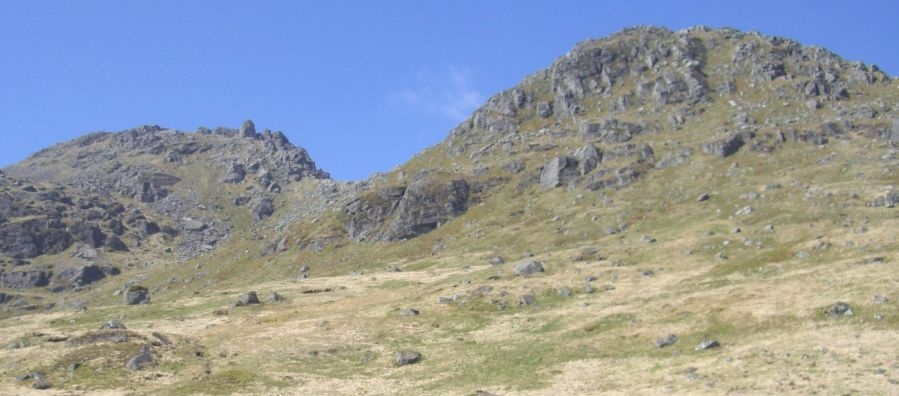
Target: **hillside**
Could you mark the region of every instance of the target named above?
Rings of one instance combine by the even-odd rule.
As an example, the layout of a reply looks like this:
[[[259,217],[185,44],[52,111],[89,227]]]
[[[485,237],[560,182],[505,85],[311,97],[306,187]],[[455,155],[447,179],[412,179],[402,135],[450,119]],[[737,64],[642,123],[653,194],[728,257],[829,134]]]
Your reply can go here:
[[[582,43],[547,67],[493,97],[439,143],[392,170],[351,184],[332,181],[304,151],[276,132],[257,133],[251,120],[238,129],[174,131],[152,125],[115,133],[96,133],[46,149],[0,173],[0,346],[0,391],[12,394],[66,392],[162,394],[455,394],[738,393],[893,394],[899,390],[899,313],[897,289],[899,170],[899,83],[875,67],[786,39],[726,29],[693,28],[677,32],[643,26]],[[128,329],[102,327],[114,319]]]

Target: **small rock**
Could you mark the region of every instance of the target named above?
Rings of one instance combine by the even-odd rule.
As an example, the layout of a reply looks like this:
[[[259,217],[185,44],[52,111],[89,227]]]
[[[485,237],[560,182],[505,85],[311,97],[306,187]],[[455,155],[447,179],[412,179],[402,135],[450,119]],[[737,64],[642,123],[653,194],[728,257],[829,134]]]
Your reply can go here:
[[[650,236],[646,235],[645,235],[641,237],[641,242],[649,244],[652,243],[656,242],[656,239]]]
[[[153,358],[148,345],[142,345],[138,353],[129,359],[126,364],[126,368],[133,371],[139,370],[148,364],[152,362]]]
[[[100,328],[101,330],[106,329],[126,329],[126,326],[120,322],[115,320],[110,320],[102,325]]]
[[[715,348],[720,347],[720,343],[716,340],[712,339],[703,339],[694,349],[694,350],[699,351],[711,349]]]
[[[849,304],[842,302],[837,302],[837,303],[827,308],[825,312],[828,317],[835,318],[842,316],[851,316],[854,314]]]
[[[689,367],[684,371],[684,375],[686,376],[688,380],[692,381],[696,381],[699,377],[698,376],[698,369],[694,367]]]
[[[490,264],[496,266],[501,265],[505,263],[505,261],[502,257],[498,256],[495,256],[489,259]]]
[[[396,365],[401,366],[413,364],[420,362],[422,358],[421,352],[413,351],[399,351],[396,356]]]
[[[460,301],[462,297],[458,294],[453,294],[455,295],[447,296],[439,296],[438,299],[438,303],[441,304],[448,304]]]
[[[567,287],[561,287],[557,288],[557,294],[561,297],[568,297],[572,295],[571,290]]]
[[[525,294],[520,297],[519,301],[519,305],[522,306],[528,306],[536,304],[536,299],[533,295],[529,294]]]
[[[276,292],[271,292],[268,296],[266,302],[268,303],[272,303],[286,301],[286,298]]]
[[[879,295],[875,295],[873,298],[873,303],[878,305],[887,304],[891,301],[890,300],[887,296]]]
[[[741,216],[746,215],[753,213],[753,209],[751,206],[747,206],[742,208],[735,213],[735,215]]]
[[[711,196],[707,193],[701,193],[697,198],[697,202],[703,202],[709,200]]]
[[[672,345],[676,343],[678,339],[675,334],[669,334],[655,341],[655,344],[657,348],[661,348],[666,347]]]
[[[34,382],[31,385],[33,389],[43,390],[51,388],[51,384],[44,375],[39,375],[34,378]]]
[[[416,316],[420,315],[420,311],[415,308],[405,308],[407,309],[402,309],[399,314],[401,316],[409,317],[410,316]]]

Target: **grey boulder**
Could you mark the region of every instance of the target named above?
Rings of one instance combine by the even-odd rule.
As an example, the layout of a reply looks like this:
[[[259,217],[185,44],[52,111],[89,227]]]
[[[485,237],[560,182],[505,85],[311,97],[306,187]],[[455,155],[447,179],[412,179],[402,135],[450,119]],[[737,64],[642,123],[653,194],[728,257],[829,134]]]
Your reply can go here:
[[[545,269],[543,263],[536,261],[532,260],[528,260],[523,262],[516,265],[515,269],[515,273],[519,276],[527,276],[535,274],[539,272],[544,272]]]

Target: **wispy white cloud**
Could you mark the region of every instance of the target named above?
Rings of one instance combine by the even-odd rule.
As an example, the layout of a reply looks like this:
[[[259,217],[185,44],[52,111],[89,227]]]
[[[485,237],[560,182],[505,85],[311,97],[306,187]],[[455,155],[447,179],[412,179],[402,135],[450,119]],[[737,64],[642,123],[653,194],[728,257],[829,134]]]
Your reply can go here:
[[[391,100],[394,104],[446,118],[457,122],[464,119],[483,102],[484,96],[473,87],[470,70],[447,67],[444,72],[436,73],[429,69],[422,69],[416,76],[414,86],[405,88],[391,95]]]

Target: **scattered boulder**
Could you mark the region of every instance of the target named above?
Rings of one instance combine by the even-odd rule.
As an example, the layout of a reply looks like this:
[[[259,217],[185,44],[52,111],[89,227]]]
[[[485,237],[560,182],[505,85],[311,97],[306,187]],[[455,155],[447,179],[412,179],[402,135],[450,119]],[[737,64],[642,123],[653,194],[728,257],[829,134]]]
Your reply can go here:
[[[716,340],[712,339],[703,339],[694,349],[694,350],[699,351],[711,349],[715,348],[720,347],[720,343]]]
[[[150,294],[149,290],[145,287],[137,285],[129,286],[124,296],[124,300],[125,304],[129,305],[148,304],[150,301]]]
[[[396,356],[396,365],[401,366],[413,364],[420,362],[422,358],[422,354],[416,351],[399,351]]]
[[[492,256],[489,261],[491,265],[496,266],[504,264],[505,262],[504,258],[499,256]]]
[[[891,192],[879,197],[867,204],[871,207],[875,207],[894,208],[899,202],[899,192]]]
[[[91,260],[95,259],[99,257],[99,253],[96,249],[92,247],[87,245],[82,244],[78,246],[76,253],[72,256],[79,258],[87,260]]]
[[[710,199],[711,197],[711,195],[707,193],[701,193],[697,198],[697,202],[704,202]]]
[[[534,295],[530,294],[525,294],[521,296],[520,295],[519,304],[521,306],[526,306],[535,305],[536,303],[536,299]]]
[[[136,371],[141,369],[153,361],[153,357],[151,353],[150,347],[147,345],[142,345],[138,353],[130,358],[127,362],[125,366],[128,370]]]
[[[735,212],[735,215],[739,216],[743,216],[751,214],[755,210],[750,206],[746,206]]]
[[[250,291],[245,293],[238,297],[238,299],[233,305],[236,307],[244,306],[254,304],[260,304],[256,291]]]
[[[727,157],[736,153],[744,144],[744,140],[742,134],[734,134],[725,138],[700,145],[701,151],[721,157]]]
[[[528,260],[523,262],[516,265],[515,270],[516,275],[521,276],[527,276],[535,274],[539,272],[544,272],[545,269],[543,263],[533,260]]]
[[[199,220],[193,219],[186,219],[182,224],[183,229],[190,232],[200,232],[208,228],[207,224]]]
[[[398,315],[407,317],[411,316],[417,316],[421,313],[418,309],[414,308],[405,308],[400,311]]]
[[[658,348],[663,348],[672,345],[676,343],[678,339],[676,335],[672,334],[668,334],[660,338],[655,341],[655,346]]]
[[[438,299],[438,303],[441,304],[448,304],[458,302],[462,300],[462,296],[458,294],[452,294],[454,295],[446,296],[439,296]]]
[[[687,149],[683,149],[668,153],[666,153],[655,165],[655,169],[664,169],[683,164],[689,159],[692,154],[691,150]]]
[[[51,384],[44,373],[40,372],[35,372],[37,373],[33,373],[32,377],[34,381],[32,382],[31,387],[38,390],[45,390],[51,388]]]
[[[266,300],[267,303],[274,303],[279,302],[286,301],[286,298],[276,292],[271,292],[268,296]]]
[[[120,330],[126,329],[126,326],[122,323],[116,320],[110,320],[103,324],[100,328],[101,330],[108,329],[122,329]]]
[[[573,157],[577,160],[577,170],[580,175],[585,175],[595,169],[597,165],[602,162],[602,155],[593,144],[589,144],[578,149],[573,153]]]
[[[844,302],[837,302],[826,309],[825,312],[826,315],[831,318],[836,318],[844,316],[852,316],[854,313],[850,305]]]
[[[254,220],[259,221],[263,220],[271,216],[275,211],[274,203],[273,202],[272,197],[264,196],[257,199],[251,206],[250,210]]]
[[[569,183],[577,179],[578,175],[578,160],[569,157],[561,156],[552,159],[545,165],[541,173],[539,185],[543,188],[552,188],[561,186]]]

